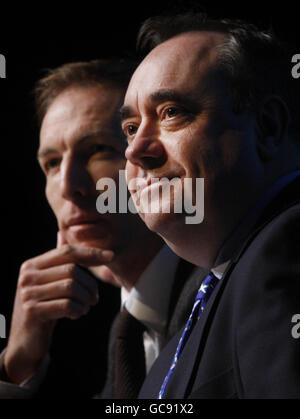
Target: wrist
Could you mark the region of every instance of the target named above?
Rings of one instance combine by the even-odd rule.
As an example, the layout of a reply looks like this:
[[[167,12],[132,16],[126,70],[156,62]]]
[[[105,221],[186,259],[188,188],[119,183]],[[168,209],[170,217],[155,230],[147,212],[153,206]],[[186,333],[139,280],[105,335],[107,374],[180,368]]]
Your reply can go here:
[[[7,350],[5,354],[4,353],[3,371],[6,376],[6,381],[17,385],[21,385],[25,381],[29,380],[33,376],[37,370],[39,365],[42,358],[35,358],[29,357],[21,351],[16,351],[12,352]]]

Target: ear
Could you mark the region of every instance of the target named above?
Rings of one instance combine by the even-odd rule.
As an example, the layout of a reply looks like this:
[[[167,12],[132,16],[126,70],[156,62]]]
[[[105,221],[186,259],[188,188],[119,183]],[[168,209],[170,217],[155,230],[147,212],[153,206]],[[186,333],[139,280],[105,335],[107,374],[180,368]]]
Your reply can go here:
[[[264,100],[260,107],[259,113],[257,117],[258,139],[257,143],[258,151],[262,160],[271,160],[278,152],[287,135],[290,119],[290,115],[287,107],[284,101],[278,96],[272,95]]]

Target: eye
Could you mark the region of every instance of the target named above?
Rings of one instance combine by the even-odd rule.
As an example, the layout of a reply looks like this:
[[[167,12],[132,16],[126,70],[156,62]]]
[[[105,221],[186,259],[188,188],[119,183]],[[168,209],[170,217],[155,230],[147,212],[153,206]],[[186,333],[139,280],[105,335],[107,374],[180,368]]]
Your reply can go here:
[[[192,121],[194,120],[195,114],[189,110],[182,106],[178,105],[166,105],[166,106],[162,108],[159,112],[160,122],[161,120],[162,125],[172,128],[179,127]]]
[[[52,170],[58,167],[60,163],[60,159],[58,158],[52,158],[48,160],[43,164],[43,167],[46,173],[47,173]]]
[[[172,106],[168,106],[170,107],[165,108],[162,113],[162,118],[165,119],[163,118],[169,119],[173,118],[182,112],[178,107]]]
[[[130,137],[134,135],[137,131],[137,126],[132,124],[126,124],[123,128],[124,135],[127,137]]]

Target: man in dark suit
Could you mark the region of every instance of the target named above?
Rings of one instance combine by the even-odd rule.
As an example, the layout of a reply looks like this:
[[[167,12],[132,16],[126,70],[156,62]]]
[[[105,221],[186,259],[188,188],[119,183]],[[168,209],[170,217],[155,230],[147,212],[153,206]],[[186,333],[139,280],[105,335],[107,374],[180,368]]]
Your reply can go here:
[[[124,60],[98,60],[90,62],[66,64],[49,72],[36,86],[36,107],[41,127],[38,159],[46,178],[46,197],[57,219],[59,231],[57,248],[27,261],[22,265],[16,293],[12,323],[8,345],[1,357],[0,398],[86,398],[102,390],[107,368],[108,327],[115,312],[114,301],[107,301],[113,294],[99,285],[98,278],[122,288],[122,313],[116,317],[110,340],[108,373],[102,397],[130,398],[136,396],[144,377],[163,346],[185,322],[193,301],[191,297],[177,301],[179,294],[185,295],[198,286],[202,276],[190,276],[195,266],[182,260],[165,246],[161,238],[151,232],[135,213],[101,213],[96,212],[96,202],[100,193],[95,186],[99,179],[108,178],[115,180],[116,189],[123,187],[119,183],[119,172],[125,168],[125,141],[118,122],[118,111],[131,75],[136,63]],[[119,330],[124,317],[127,324],[144,328],[127,346],[134,355],[135,376],[127,376],[125,386],[123,375],[116,380],[116,352]],[[138,341],[141,349],[142,363],[137,367]],[[190,288],[182,292],[188,283]],[[125,195],[127,189],[124,181]]]
[[[127,137],[127,179],[129,186],[133,179],[142,178],[146,186],[131,191],[142,218],[150,229],[158,233],[177,254],[195,264],[211,270],[199,291],[188,323],[163,350],[146,379],[139,397],[144,398],[300,398],[300,343],[292,334],[292,319],[300,309],[300,150],[298,118],[299,100],[298,88],[290,73],[291,53],[273,34],[240,22],[209,20],[205,15],[186,15],[154,18],[146,21],[139,34],[139,44],[150,51],[136,70],[129,85],[122,110],[122,128]],[[204,218],[202,223],[188,225],[185,211],[153,212],[144,210],[143,202],[150,198],[155,207],[159,205],[160,194],[154,194],[159,182],[152,183],[152,179],[174,179],[180,193],[188,194],[186,179],[192,179],[193,204],[202,205],[195,192],[197,178],[204,178]],[[160,204],[174,209],[180,198],[175,189]]]

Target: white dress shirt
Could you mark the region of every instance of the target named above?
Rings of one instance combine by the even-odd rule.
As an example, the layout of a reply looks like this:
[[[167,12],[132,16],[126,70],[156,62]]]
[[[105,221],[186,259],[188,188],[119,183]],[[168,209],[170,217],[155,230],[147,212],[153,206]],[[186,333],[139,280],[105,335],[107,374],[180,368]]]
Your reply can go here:
[[[128,293],[124,287],[121,291],[121,302],[126,308],[130,314],[143,323],[148,328],[144,333],[144,343],[146,363],[146,371],[148,372],[158,355],[165,342],[164,340],[165,330],[167,325],[170,297],[178,264],[180,258],[165,244],[160,251],[154,258],[143,273],[134,287]]]

